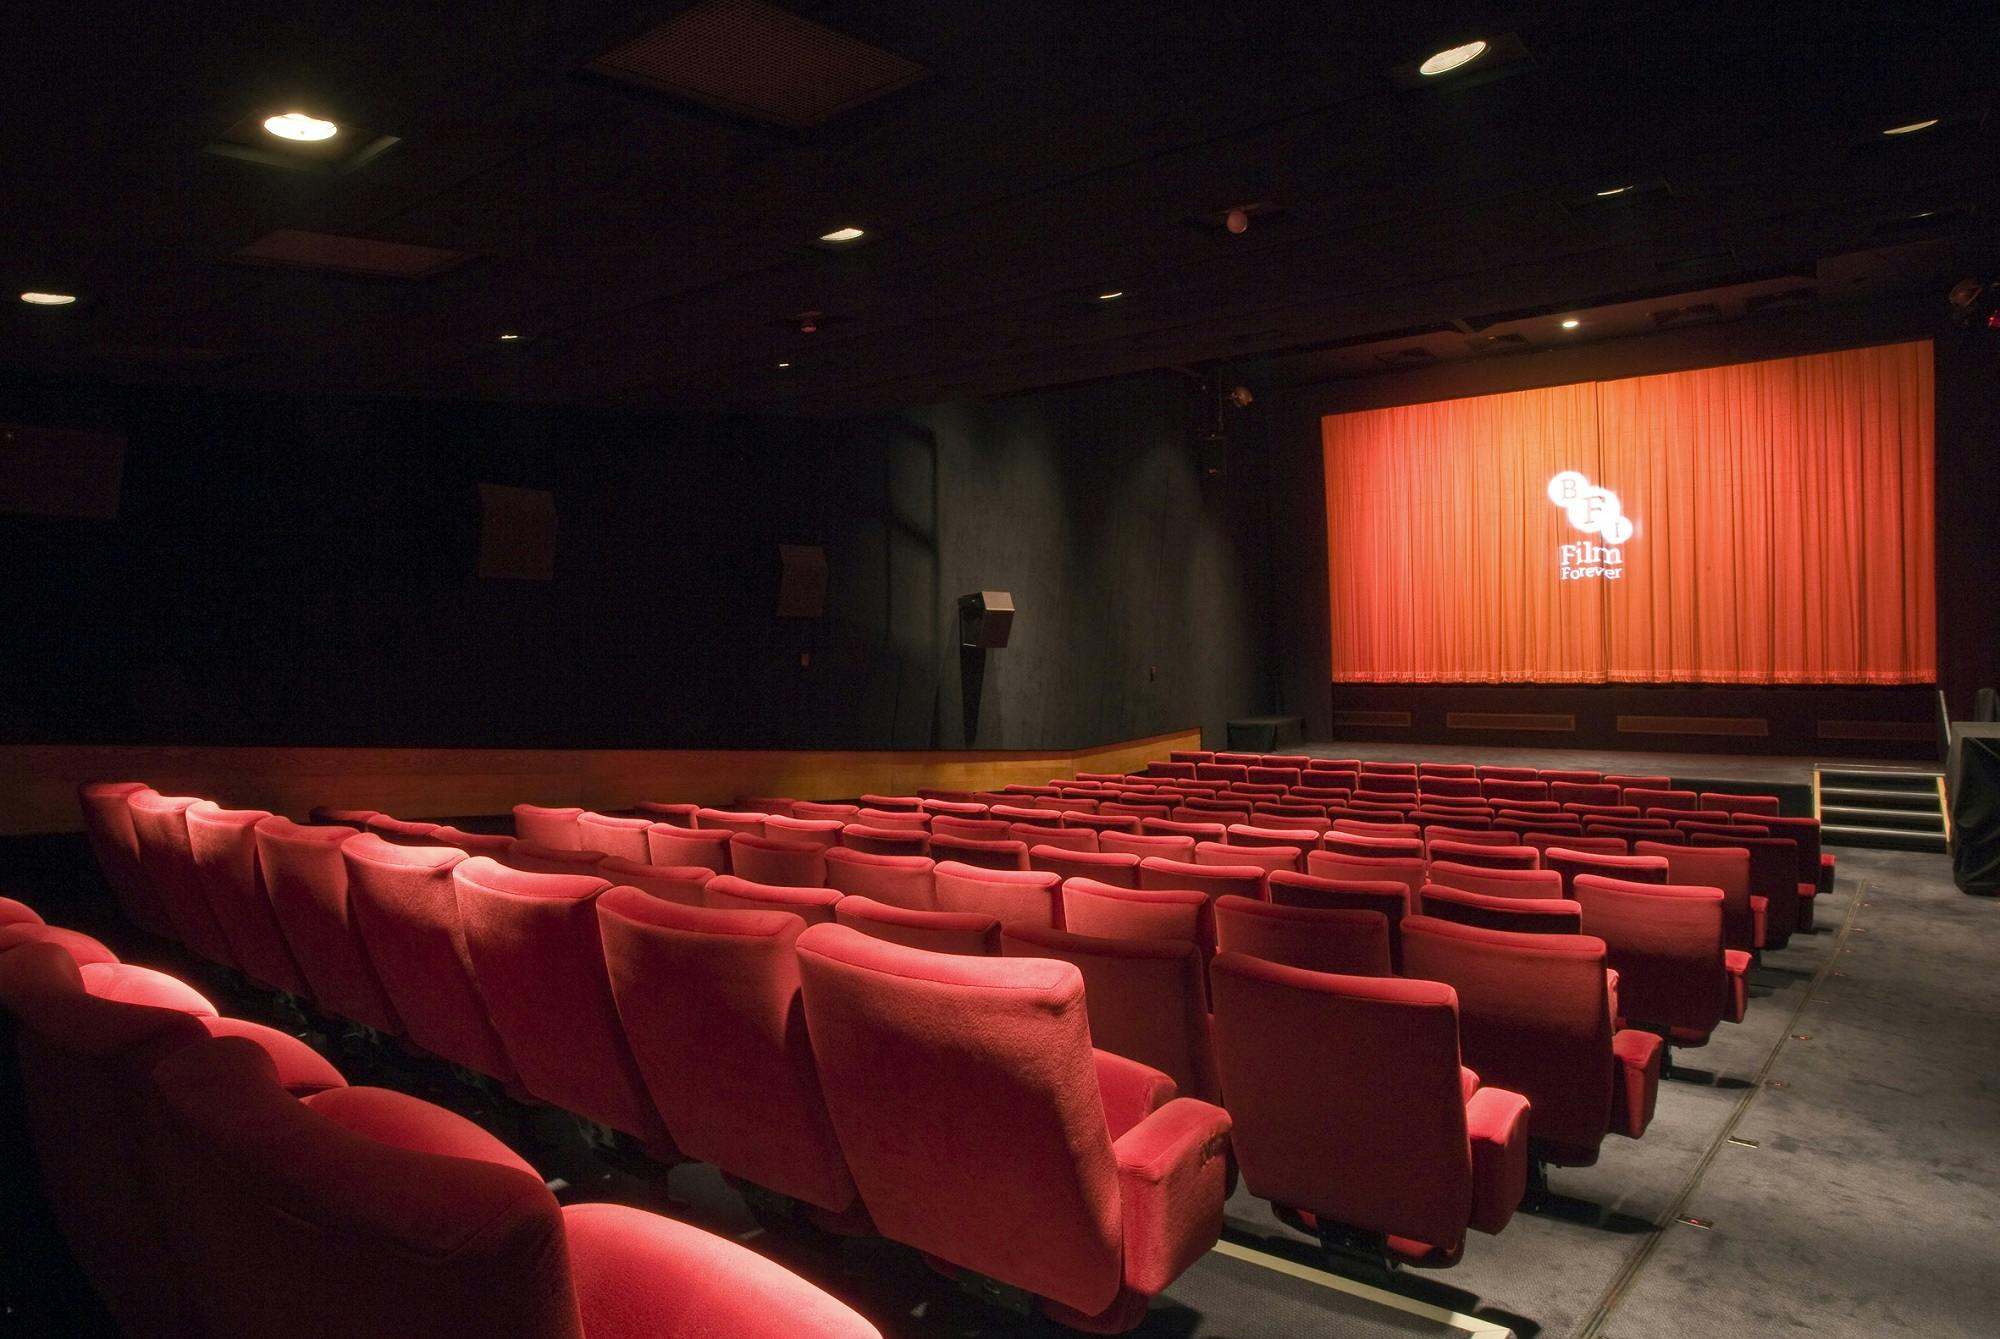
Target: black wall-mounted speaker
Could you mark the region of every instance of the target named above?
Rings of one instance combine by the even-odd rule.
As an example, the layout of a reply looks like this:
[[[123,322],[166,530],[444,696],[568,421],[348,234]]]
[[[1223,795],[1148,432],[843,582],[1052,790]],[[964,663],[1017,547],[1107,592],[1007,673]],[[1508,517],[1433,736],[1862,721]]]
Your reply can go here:
[[[1005,648],[1008,643],[1015,609],[1011,594],[1003,591],[982,591],[959,596],[958,602],[960,621],[960,646],[987,649]]]

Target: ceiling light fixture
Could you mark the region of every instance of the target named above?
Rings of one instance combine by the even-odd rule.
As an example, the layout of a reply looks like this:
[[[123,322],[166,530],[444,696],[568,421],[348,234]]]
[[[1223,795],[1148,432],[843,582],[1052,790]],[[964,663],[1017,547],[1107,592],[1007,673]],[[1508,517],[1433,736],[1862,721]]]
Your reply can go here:
[[[1122,290],[1112,290],[1103,292],[1097,295],[1099,301],[1109,301],[1121,298],[1124,295]]]
[[[503,333],[497,337],[502,342],[514,342],[520,340],[521,336],[517,333]]]
[[[1898,136],[1918,132],[1935,126],[1939,123],[1937,118],[1930,118],[1907,123],[1884,129],[1881,133],[1885,136]]]
[[[788,361],[781,361],[776,364],[776,368],[780,370],[791,368],[792,364]]]
[[[1458,69],[1478,58],[1487,51],[1487,41],[1476,40],[1465,44],[1439,51],[1423,61],[1418,68],[1419,75],[1432,77]]]
[[[263,127],[269,133],[280,138],[301,142],[317,142],[334,138],[339,128],[335,123],[300,112],[294,111],[270,117],[264,120]]]
[[[65,306],[74,304],[78,299],[72,294],[37,291],[26,291],[19,295],[21,302],[31,305],[44,306]]]
[[[865,236],[865,230],[852,226],[846,226],[821,235],[820,241],[831,243],[843,243],[857,240]]]
[[[1228,232],[1239,235],[1247,231],[1250,224],[1250,218],[1247,210],[1241,207],[1229,209],[1225,217],[1225,226]]]
[[[1580,321],[1575,318],[1568,318],[1561,321],[1561,328],[1568,330],[1575,329],[1580,326]]]
[[[1597,198],[1605,198],[1614,197],[1630,191],[1634,188],[1628,184],[1599,190],[1594,193]]]

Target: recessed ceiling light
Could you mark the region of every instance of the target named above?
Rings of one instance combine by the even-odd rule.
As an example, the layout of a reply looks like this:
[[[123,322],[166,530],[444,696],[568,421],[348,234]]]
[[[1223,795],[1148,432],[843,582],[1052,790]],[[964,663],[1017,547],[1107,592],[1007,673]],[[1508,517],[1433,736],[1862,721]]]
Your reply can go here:
[[[1099,301],[1108,301],[1120,298],[1124,295],[1122,290],[1112,290],[1103,292],[1097,295]]]
[[[1427,77],[1443,74],[1459,68],[1478,58],[1488,49],[1485,40],[1476,40],[1465,44],[1437,52],[1422,62],[1418,68],[1420,74]]]
[[[28,291],[20,294],[20,301],[31,305],[46,306],[64,306],[74,304],[78,299],[72,294],[36,291]]]
[[[1601,198],[1615,197],[1630,191],[1634,188],[1628,184],[1595,191],[1596,197]]]
[[[332,122],[295,111],[269,117],[263,121],[263,128],[273,136],[300,142],[316,142],[331,139],[338,133],[338,126]]]
[[[777,369],[788,369],[793,365],[788,361],[780,361],[775,365]]]
[[[1566,330],[1575,329],[1580,326],[1580,321],[1576,318],[1568,318],[1561,321],[1561,328]]]
[[[1896,136],[1918,132],[1938,125],[1938,118],[1930,118],[1907,123],[1884,129],[1881,133],[1886,136]]]
[[[858,227],[846,226],[822,235],[819,239],[824,242],[835,243],[851,242],[859,239],[865,235],[865,231]]]
[[[517,333],[502,333],[497,338],[502,342],[512,342],[517,341],[522,337]]]

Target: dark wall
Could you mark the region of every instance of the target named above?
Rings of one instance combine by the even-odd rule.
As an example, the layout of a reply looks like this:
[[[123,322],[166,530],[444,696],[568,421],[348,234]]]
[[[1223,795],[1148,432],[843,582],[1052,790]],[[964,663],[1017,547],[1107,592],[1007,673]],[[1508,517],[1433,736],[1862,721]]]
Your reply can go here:
[[[0,381],[0,421],[113,430],[129,436],[120,511],[113,521],[0,514],[0,612],[12,649],[0,667],[0,737],[10,741],[629,747],[965,747],[952,598],[979,585],[1014,589],[1022,607],[1013,646],[990,654],[976,740],[978,747],[1066,747],[1220,721],[1260,704],[1253,639],[1262,572],[1258,530],[1238,524],[1254,488],[1198,483],[1174,376],[862,422],[644,415],[509,406],[268,397]],[[479,580],[479,482],[552,489],[560,518],[554,581]],[[780,543],[824,543],[831,564],[827,619],[775,619]],[[1158,603],[1148,614],[1098,612],[1120,596]]]
[[[1993,538],[1993,473],[2000,456],[2000,342],[1985,333],[1959,330],[1943,319],[1941,298],[1931,297],[1835,311],[1786,314],[1615,341],[1449,364],[1413,372],[1287,386],[1266,393],[1274,508],[1273,585],[1284,594],[1285,620],[1276,622],[1275,693],[1285,710],[1307,716],[1309,738],[1355,736],[1353,729],[1336,729],[1331,715],[1342,690],[1331,684],[1329,603],[1320,416],[1331,413],[1794,355],[1905,339],[1932,338],[1936,349],[1937,595],[1939,680],[1956,715],[1969,714],[1975,688],[2000,680],[2000,551]],[[1672,747],[1672,740],[1504,738],[1484,733],[1451,738],[1482,743],[1584,743],[1652,748]],[[1452,689],[1409,692],[1419,720],[1441,719]],[[1912,699],[1906,689],[1883,693],[1877,708],[1885,718],[1910,717]],[[1817,752],[1882,752],[1881,746],[1821,740]],[[1731,751],[1758,747],[1753,741],[1710,740],[1687,745]],[[1856,708],[1851,690],[1820,713],[1851,715]],[[1555,701],[1557,689],[1545,688],[1550,710],[1571,710]],[[1380,707],[1380,692],[1370,686],[1367,707]],[[1929,745],[1906,743],[1901,752],[1925,752]],[[1584,705],[1578,713],[1591,718],[1605,715]],[[1685,711],[1685,705],[1661,705],[1661,713]]]

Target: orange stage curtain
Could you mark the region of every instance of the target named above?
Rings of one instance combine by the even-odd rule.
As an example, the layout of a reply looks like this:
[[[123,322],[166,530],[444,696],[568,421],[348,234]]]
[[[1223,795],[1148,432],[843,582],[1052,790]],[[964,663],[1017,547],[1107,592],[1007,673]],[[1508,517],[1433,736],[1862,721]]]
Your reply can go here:
[[[1330,416],[1323,419],[1334,680],[1356,682],[1926,683],[1935,680],[1932,352],[1928,341]],[[1614,522],[1591,534],[1550,498],[1550,480],[1568,470],[1615,494],[1630,537]],[[1589,575],[1565,579],[1564,558]]]

